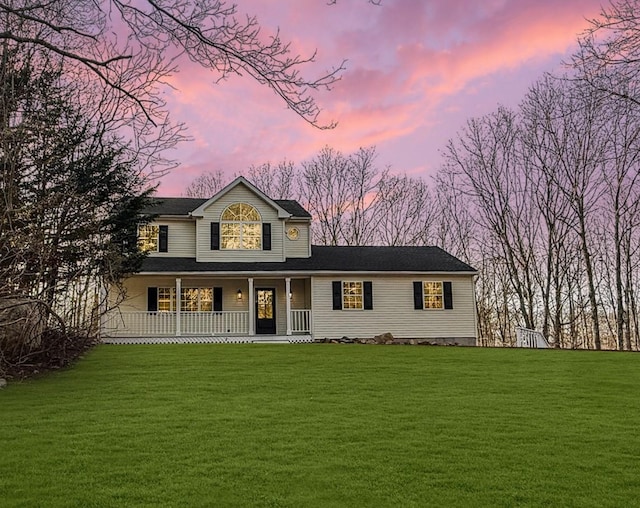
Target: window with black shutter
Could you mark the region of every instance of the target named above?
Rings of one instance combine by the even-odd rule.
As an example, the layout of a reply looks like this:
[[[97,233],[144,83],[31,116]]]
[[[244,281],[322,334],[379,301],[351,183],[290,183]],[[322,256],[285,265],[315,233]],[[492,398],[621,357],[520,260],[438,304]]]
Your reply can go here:
[[[158,312],[158,287],[148,287],[147,307],[147,311],[152,312]]]
[[[342,281],[332,281],[332,292],[333,306],[333,310],[342,310]]]
[[[373,310],[373,304],[372,285],[372,281],[363,281],[363,296],[364,310]]]
[[[159,240],[158,244],[159,248],[158,247],[159,252],[168,252],[168,225],[159,225]]]
[[[210,225],[210,250],[220,250],[220,222],[212,222]]]
[[[443,282],[444,307],[446,309],[453,309],[452,283],[450,282]]]
[[[213,290],[213,310],[216,312],[221,312],[222,310],[222,287],[214,287]]]
[[[262,236],[263,250],[271,250],[271,224],[269,223],[263,223],[262,226]]]
[[[414,310],[422,310],[424,307],[422,289],[422,285],[423,285],[422,281],[413,281]]]

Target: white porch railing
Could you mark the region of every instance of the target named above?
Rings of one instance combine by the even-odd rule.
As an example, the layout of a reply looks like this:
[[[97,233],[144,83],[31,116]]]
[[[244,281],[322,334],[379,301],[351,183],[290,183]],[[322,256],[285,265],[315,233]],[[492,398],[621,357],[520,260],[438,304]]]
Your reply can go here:
[[[113,312],[104,319],[103,335],[110,337],[151,337],[176,336],[176,312]],[[237,335],[249,335],[249,315],[248,311],[230,312],[180,312],[180,335],[186,336]],[[303,310],[291,310],[291,329],[293,334],[306,334],[311,332],[311,310],[305,309]]]
[[[548,348],[550,347],[548,342],[542,333],[538,331],[520,327],[516,327],[516,347],[531,348]]]
[[[311,310],[291,310],[291,323],[292,333],[311,333]]]
[[[176,336],[176,312],[113,312],[105,321],[103,335],[114,337]],[[248,334],[248,312],[243,311],[239,312],[180,312],[180,334],[185,335],[203,335],[230,334],[235,335]]]

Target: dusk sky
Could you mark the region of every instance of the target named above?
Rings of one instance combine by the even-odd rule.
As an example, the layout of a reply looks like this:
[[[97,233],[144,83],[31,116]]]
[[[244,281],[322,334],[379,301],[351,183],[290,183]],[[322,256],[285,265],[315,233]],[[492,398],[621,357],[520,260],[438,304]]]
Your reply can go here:
[[[180,196],[188,184],[202,172],[221,170],[229,176],[246,170],[250,165],[287,160],[297,163],[310,158],[326,145],[347,153],[375,144],[380,167],[390,166],[392,172],[428,178],[440,165],[440,152],[449,138],[453,137],[469,118],[493,111],[497,105],[516,106],[529,86],[546,71],[561,72],[560,63],[575,47],[576,35],[588,26],[587,20],[598,16],[603,0],[383,0],[379,7],[362,0],[339,0],[334,6],[323,0],[237,0],[239,14],[256,14],[265,34],[280,28],[282,39],[291,41],[292,51],[307,56],[318,50],[316,61],[302,69],[306,76],[315,77],[347,60],[341,81],[330,91],[315,95],[322,110],[321,121],[338,121],[338,126],[330,131],[314,129],[291,111],[268,88],[260,86],[249,77],[232,77],[215,85],[218,76],[187,61],[170,82],[177,88],[167,96],[173,120],[186,123],[193,141],[184,143],[170,155],[182,164],[161,180],[158,195]]]

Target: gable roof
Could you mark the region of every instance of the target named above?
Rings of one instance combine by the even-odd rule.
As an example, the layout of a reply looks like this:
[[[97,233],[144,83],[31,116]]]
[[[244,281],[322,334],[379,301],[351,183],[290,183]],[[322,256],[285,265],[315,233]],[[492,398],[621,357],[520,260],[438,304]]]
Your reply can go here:
[[[268,204],[272,206],[278,213],[278,218],[288,218],[292,215],[274,201],[243,177],[239,176],[233,181],[222,189],[212,197],[207,200],[190,213],[195,217],[203,217],[205,209],[237,186],[241,185],[245,186]]]
[[[142,272],[223,272],[227,273],[286,272],[327,273],[348,272],[397,272],[420,273],[430,272],[439,273],[456,273],[475,274],[476,270],[438,247],[430,246],[417,247],[413,246],[394,247],[380,246],[312,246],[312,254],[310,258],[289,258],[283,262],[196,262],[195,258],[147,257],[143,263]]]
[[[152,205],[142,210],[142,214],[150,214],[180,216],[190,216],[188,215],[208,200],[203,198],[169,197],[157,197],[152,200]],[[298,218],[311,218],[311,216],[296,200],[272,200],[293,217]]]

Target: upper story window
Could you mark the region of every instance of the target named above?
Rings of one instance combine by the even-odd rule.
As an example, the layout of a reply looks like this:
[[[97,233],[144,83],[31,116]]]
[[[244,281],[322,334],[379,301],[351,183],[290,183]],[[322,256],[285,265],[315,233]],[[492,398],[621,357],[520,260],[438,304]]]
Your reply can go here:
[[[144,252],[158,252],[159,240],[159,226],[149,224],[139,225],[138,234],[138,245],[140,250]]]
[[[251,205],[244,203],[235,203],[226,208],[222,214],[221,218],[220,245],[222,249],[229,249],[260,250],[262,247],[262,226],[261,217],[258,211]]]

